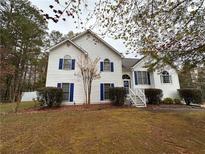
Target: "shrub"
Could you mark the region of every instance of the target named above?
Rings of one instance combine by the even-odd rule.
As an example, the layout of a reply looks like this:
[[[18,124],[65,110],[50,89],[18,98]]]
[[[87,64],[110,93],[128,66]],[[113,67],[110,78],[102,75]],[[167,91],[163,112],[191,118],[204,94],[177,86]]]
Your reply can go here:
[[[174,104],[174,102],[172,98],[167,97],[167,99],[166,97],[163,101],[164,104]]]
[[[175,104],[181,104],[181,100],[177,98],[175,98],[174,101]]]
[[[149,88],[150,89],[145,89],[145,95],[147,99],[149,104],[159,104],[161,101],[163,94],[161,89]]]
[[[110,88],[109,91],[109,97],[113,105],[117,106],[121,106],[124,105],[126,95],[126,91],[124,87],[113,87],[115,88]]]
[[[63,92],[61,88],[51,87],[44,87],[46,88],[39,89],[37,93],[38,97],[38,100],[41,104],[41,106],[53,107],[57,107],[61,105],[63,98]]]
[[[190,103],[199,104],[202,102],[202,93],[199,89],[189,88],[186,88],[182,89],[178,89],[179,94],[182,99],[184,99],[184,100],[187,105],[190,105]]]

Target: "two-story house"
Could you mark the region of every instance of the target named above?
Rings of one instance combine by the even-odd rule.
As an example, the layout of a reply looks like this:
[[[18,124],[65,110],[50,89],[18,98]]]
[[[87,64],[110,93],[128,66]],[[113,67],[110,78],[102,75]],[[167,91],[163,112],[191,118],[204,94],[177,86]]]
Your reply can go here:
[[[61,42],[50,49],[49,55],[47,75],[46,84],[47,87],[61,87],[64,93],[63,97],[64,101],[64,104],[82,104],[85,102],[85,98],[83,88],[83,81],[75,74],[80,71],[76,62],[81,56],[83,54],[88,55],[91,59],[100,58],[98,66],[100,73],[100,78],[93,81],[92,87],[91,98],[91,103],[93,104],[104,103],[109,102],[109,87],[120,87],[124,86],[128,90],[129,94],[129,98],[131,102],[138,106],[146,106],[144,92],[142,91],[146,88],[159,88],[163,90],[164,97],[173,97],[173,98],[177,96],[177,89],[179,89],[179,82],[177,72],[173,69],[169,67],[166,67],[166,70],[157,70],[152,72],[148,72],[144,66],[148,58],[137,59],[127,58],[122,57],[124,56],[89,29],[70,40],[68,39]]]

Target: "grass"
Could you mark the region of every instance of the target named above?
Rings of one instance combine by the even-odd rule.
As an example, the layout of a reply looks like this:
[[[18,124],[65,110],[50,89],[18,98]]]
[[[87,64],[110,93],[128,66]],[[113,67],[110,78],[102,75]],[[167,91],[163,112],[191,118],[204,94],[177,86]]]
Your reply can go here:
[[[0,103],[0,113],[4,113],[13,112],[16,106],[16,103]],[[35,102],[31,101],[27,101],[29,102],[21,102],[19,105],[18,111],[21,111],[27,109],[33,108],[35,106]]]
[[[107,109],[92,111],[81,111],[63,110],[58,112],[56,111],[51,111],[35,113],[5,114],[1,116],[1,126],[0,130],[1,140],[0,153],[58,153],[92,153],[147,153],[197,153],[195,154],[205,153],[205,112],[201,111],[193,112],[176,112],[172,111],[164,112],[155,112],[134,108],[127,108],[113,109]]]

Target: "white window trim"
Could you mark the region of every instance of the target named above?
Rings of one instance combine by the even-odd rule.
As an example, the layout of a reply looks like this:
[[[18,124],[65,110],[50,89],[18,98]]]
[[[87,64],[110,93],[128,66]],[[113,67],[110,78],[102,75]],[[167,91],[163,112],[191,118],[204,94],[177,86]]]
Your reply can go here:
[[[163,76],[164,77],[166,76],[161,73],[165,72],[163,70],[160,74],[160,79],[162,84],[173,84],[172,79],[172,77],[168,71],[166,71],[168,74],[169,78],[169,82],[164,82]]]
[[[150,85],[149,83],[148,74],[147,76],[147,71],[137,71],[137,77],[138,85]],[[139,76],[138,72],[146,72],[146,75],[147,83],[139,83]]]
[[[63,89],[63,84],[69,84],[68,89],[69,89],[68,94],[68,99],[66,100],[63,99],[63,102],[70,102],[70,88],[71,84],[69,83],[62,83],[62,91]],[[63,93],[64,95],[64,92]]]
[[[72,59],[70,55],[65,55],[63,59],[63,70],[69,71],[72,70]],[[65,68],[65,60],[68,60],[68,64],[70,60],[71,65],[69,66],[71,67]],[[70,58],[65,58],[68,57]]]
[[[105,59],[104,58],[103,65],[103,72],[111,72],[111,61],[107,58]],[[109,70],[105,70],[105,60],[107,60],[109,61]]]

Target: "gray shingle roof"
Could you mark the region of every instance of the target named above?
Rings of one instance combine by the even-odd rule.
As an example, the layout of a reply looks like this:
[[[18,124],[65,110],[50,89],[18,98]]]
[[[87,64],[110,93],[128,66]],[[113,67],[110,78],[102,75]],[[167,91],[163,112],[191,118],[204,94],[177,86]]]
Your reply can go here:
[[[129,69],[137,63],[140,59],[132,58],[123,58],[122,61],[122,66],[127,69]]]

